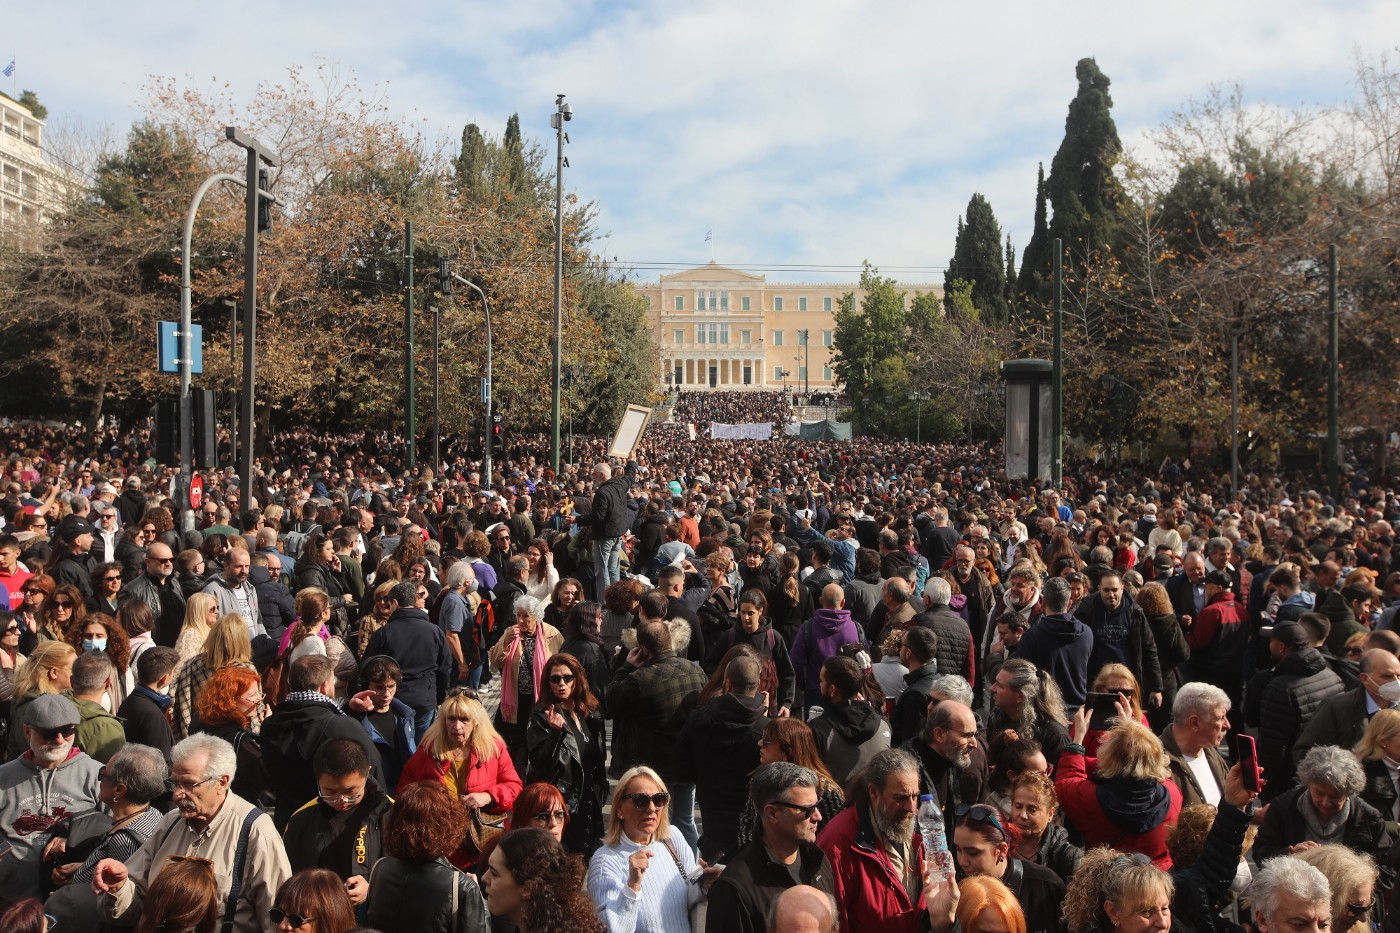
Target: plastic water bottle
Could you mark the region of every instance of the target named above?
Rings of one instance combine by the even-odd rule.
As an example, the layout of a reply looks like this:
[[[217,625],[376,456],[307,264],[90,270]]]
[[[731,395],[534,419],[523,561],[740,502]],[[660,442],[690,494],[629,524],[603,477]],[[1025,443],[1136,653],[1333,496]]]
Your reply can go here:
[[[951,855],[948,846],[943,815],[932,794],[920,795],[917,819],[918,827],[923,840],[925,862],[932,862],[935,880],[945,880],[953,876]]]

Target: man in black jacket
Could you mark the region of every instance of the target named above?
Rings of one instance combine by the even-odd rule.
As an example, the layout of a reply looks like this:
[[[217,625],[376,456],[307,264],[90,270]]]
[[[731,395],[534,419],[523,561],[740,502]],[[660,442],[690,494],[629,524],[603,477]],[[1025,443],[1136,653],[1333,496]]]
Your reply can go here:
[[[675,780],[694,783],[700,808],[704,815],[704,832],[700,840],[700,852],[709,862],[716,862],[715,853],[722,853],[725,859],[736,854],[739,820],[744,808],[745,779],[760,763],[760,741],[767,726],[766,700],[757,696],[761,670],[758,661],[749,657],[738,656],[731,660],[724,678],[724,693],[693,711],[676,740],[672,771]]]
[[[316,798],[318,791],[312,763],[317,750],[325,743],[337,738],[352,738],[365,749],[374,779],[382,786],[384,779],[379,753],[358,721],[343,712],[332,698],[334,691],[334,662],[322,655],[307,655],[291,664],[290,683],[292,691],[263,724],[259,738],[275,798],[275,826],[285,828],[292,814],[305,803]]]
[[[1082,603],[1076,615],[1094,634],[1093,648],[1088,668],[1089,678],[1093,678],[1104,664],[1124,663],[1138,680],[1146,705],[1154,709],[1161,706],[1163,685],[1155,638],[1142,610],[1125,591],[1121,576],[1114,570],[1101,575],[1098,591]]]
[[[390,592],[391,614],[385,625],[371,636],[365,652],[365,658],[382,655],[394,658],[402,673],[396,698],[414,710],[415,736],[419,742],[435,719],[437,710],[448,690],[453,661],[442,629],[430,621],[427,610],[415,608],[416,585],[410,581],[399,584]]]
[[[707,928],[738,933],[765,933],[771,906],[786,890],[805,884],[834,897],[834,877],[829,860],[814,840],[822,817],[817,808],[819,779],[813,771],[786,761],[775,761],[757,769],[748,783],[748,797],[758,816],[758,836],[732,858],[710,890],[707,911]]]
[[[169,690],[179,659],[178,653],[171,647],[157,646],[148,648],[140,654],[136,665],[137,685],[123,701],[116,714],[122,722],[125,738],[128,743],[145,745],[159,750],[169,765],[173,743],[173,734],[166,712],[172,704]]]
[[[284,842],[293,873],[312,868],[324,868],[335,872],[343,881],[352,905],[362,904],[368,893],[368,879],[373,866],[382,854],[382,823],[393,802],[370,774],[370,762],[360,743],[348,738],[337,738],[324,743],[317,751],[312,762],[317,784],[317,796],[305,804],[292,815],[286,830]]]
[[[144,568],[143,573],[125,585],[119,593],[119,604],[136,598],[144,601],[152,613],[154,623],[153,638],[158,645],[173,647],[182,628],[186,607],[186,601],[174,571],[173,550],[163,542],[157,541],[148,546],[143,560]]]
[[[629,457],[623,475],[614,477],[609,462],[601,461],[595,465],[593,477],[596,488],[591,501],[591,510],[574,518],[577,524],[590,527],[593,535],[595,558],[595,600],[600,601],[608,586],[620,579],[620,561],[622,550],[622,535],[632,527],[634,513],[628,502],[628,494],[636,478],[636,463],[634,457]]]
[[[960,807],[986,802],[989,778],[986,756],[978,742],[978,723],[972,709],[955,700],[944,699],[935,706],[919,735],[908,740],[902,747],[917,757],[921,763],[920,793],[931,793],[943,809],[945,827],[953,827]]]
[[[1263,795],[1265,800],[1273,800],[1295,784],[1295,766],[1290,751],[1325,700],[1344,693],[1344,685],[1319,652],[1310,646],[1302,626],[1294,621],[1273,626],[1269,644],[1275,667],[1256,674],[1247,687],[1244,712],[1246,723],[1259,728],[1259,759],[1267,781]]]
[[[896,702],[891,722],[892,732],[892,745],[901,745],[920,731],[926,718],[929,690],[938,674],[936,658],[937,640],[932,629],[916,626],[905,631],[902,639],[899,656],[901,662],[909,672],[903,677],[907,686]]]
[[[252,555],[249,573],[249,581],[256,591],[261,618],[269,638],[275,642],[280,641],[282,634],[294,621],[296,616],[295,601],[290,589],[280,580],[282,555],[274,553],[257,552]]]

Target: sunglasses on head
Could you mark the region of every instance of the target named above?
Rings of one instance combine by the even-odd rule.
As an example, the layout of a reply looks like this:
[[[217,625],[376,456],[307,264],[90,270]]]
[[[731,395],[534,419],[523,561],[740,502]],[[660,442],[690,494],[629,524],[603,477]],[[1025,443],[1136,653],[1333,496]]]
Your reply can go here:
[[[957,808],[956,815],[959,820],[966,819],[970,821],[994,827],[1005,841],[1007,837],[1005,829],[995,808],[984,804],[971,805],[962,805]]]
[[[472,688],[463,686],[459,686],[448,690],[447,697],[463,697],[474,700],[479,700],[479,696],[476,690]]]
[[[668,806],[671,796],[667,791],[649,795],[641,792],[634,792],[623,795],[623,799],[631,802],[633,806],[640,810],[644,810],[650,804],[659,810]]]

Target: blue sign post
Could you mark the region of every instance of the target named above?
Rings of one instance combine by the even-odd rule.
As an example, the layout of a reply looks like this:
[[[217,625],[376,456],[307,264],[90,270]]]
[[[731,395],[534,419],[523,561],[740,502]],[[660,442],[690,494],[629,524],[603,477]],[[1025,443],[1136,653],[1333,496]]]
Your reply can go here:
[[[158,323],[158,351],[159,371],[163,373],[176,373],[180,371],[178,323],[162,321]],[[190,344],[192,358],[190,372],[194,374],[202,374],[203,351],[202,346],[202,325],[192,324]]]

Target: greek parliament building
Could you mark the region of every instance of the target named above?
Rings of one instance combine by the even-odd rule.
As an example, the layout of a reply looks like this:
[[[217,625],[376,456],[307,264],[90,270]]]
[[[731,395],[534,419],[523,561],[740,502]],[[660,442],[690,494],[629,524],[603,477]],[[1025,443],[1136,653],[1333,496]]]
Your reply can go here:
[[[835,388],[832,366],[834,315],[849,292],[858,306],[864,294],[858,284],[773,284],[764,277],[712,263],[661,277],[658,282],[638,285],[638,291],[648,303],[650,324],[659,350],[662,387],[690,388],[828,390]],[[906,307],[917,295],[932,291],[941,293],[941,285],[904,285]]]

